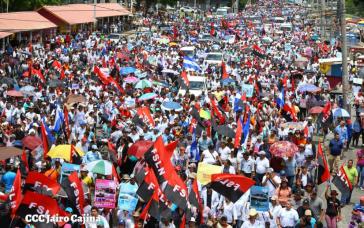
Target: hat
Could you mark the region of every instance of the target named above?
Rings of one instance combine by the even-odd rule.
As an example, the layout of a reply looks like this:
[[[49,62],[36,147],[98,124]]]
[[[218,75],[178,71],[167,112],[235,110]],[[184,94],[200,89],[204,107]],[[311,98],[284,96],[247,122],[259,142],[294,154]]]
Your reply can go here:
[[[190,222],[196,222],[196,219],[193,217],[191,217]]]
[[[252,217],[257,215],[257,213],[256,209],[253,208],[249,210],[249,216]]]
[[[309,200],[308,199],[304,199],[303,202],[303,204],[309,204]]]
[[[274,171],[273,168],[268,168],[267,171],[267,173],[272,173]]]
[[[73,209],[71,207],[67,207],[65,210],[66,212],[73,213]]]
[[[312,216],[312,214],[311,210],[305,210],[305,216]]]
[[[261,150],[263,151],[260,151],[259,150],[258,155],[265,155],[266,154],[265,151]]]
[[[124,174],[122,177],[123,180],[130,180],[130,176],[128,174]]]
[[[93,144],[91,147],[92,149],[97,150],[98,149],[97,145]]]
[[[29,134],[35,134],[36,133],[34,129],[30,129],[29,132]]]
[[[271,197],[271,200],[274,201],[278,200],[278,197],[275,195]]]

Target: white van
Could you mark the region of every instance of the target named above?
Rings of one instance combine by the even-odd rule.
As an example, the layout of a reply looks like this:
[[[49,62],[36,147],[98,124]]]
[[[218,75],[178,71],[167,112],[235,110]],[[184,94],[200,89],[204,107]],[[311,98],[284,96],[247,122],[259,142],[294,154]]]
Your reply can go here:
[[[189,93],[192,94],[197,97],[201,95],[203,91],[207,92],[206,78],[202,76],[190,76],[188,75],[187,77],[189,81]],[[179,90],[178,94],[181,94],[183,97],[186,93],[186,88],[181,87]]]
[[[217,9],[216,12],[216,17],[219,18],[223,18],[228,16],[228,14],[232,13],[232,11],[230,7],[221,7]]]
[[[179,50],[183,52],[185,56],[192,57],[194,57],[196,53],[196,48],[193,46],[189,46],[185,47],[179,48],[181,49]]]
[[[209,52],[211,53],[207,53],[207,54],[204,61],[204,65],[221,65],[223,60],[223,56],[224,57],[222,52]]]

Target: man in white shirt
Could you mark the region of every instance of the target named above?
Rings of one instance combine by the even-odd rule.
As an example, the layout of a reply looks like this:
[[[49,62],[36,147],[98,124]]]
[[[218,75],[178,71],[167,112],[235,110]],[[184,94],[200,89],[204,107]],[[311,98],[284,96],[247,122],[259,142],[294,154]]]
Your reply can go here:
[[[212,145],[210,145],[208,149],[202,152],[201,161],[208,164],[216,164],[218,160],[219,162],[220,160],[220,158],[218,154],[214,149],[214,146]]]
[[[291,202],[287,202],[286,207],[281,210],[279,214],[277,219],[277,223],[278,227],[286,228],[295,227],[295,226],[299,220],[299,216],[296,210],[292,208]]]
[[[262,180],[264,176],[267,171],[267,170],[270,166],[269,161],[265,156],[265,151],[261,151],[258,153],[259,157],[259,158],[256,159],[255,164],[256,177],[256,181],[258,185],[261,184]]]
[[[267,187],[268,189],[268,193],[269,197],[272,197],[274,195],[276,188],[280,185],[281,181],[281,178],[277,175],[275,174],[273,169],[272,168],[268,168],[266,175],[265,174],[262,180],[262,186]]]
[[[240,169],[240,174],[242,174],[247,177],[249,177],[249,178],[254,176],[254,163],[255,163],[254,159],[249,156],[249,152],[248,154],[247,152],[243,154],[243,159],[241,160]]]
[[[226,146],[226,142],[221,142],[221,146],[218,150],[218,152],[222,161],[223,161],[227,160],[230,156],[231,150],[230,148]]]
[[[263,228],[265,227],[263,223],[262,225],[261,222],[257,220],[258,213],[257,213],[256,209],[252,208],[254,209],[250,209],[249,214],[249,218],[245,220],[241,228],[253,228],[251,227],[258,228]]]
[[[275,194],[273,197],[272,195],[271,201],[270,210],[269,208],[270,213],[273,217],[273,218],[270,223],[270,227],[273,228],[274,228],[278,227],[276,222],[281,210],[282,210],[282,206],[278,203],[278,198]]]

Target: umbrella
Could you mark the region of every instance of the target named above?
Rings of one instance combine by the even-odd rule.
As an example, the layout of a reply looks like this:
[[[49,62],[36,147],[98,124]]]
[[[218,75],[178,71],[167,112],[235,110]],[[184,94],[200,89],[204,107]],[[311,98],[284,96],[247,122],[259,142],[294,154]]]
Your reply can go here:
[[[318,114],[322,112],[324,108],[320,106],[314,106],[316,107],[312,107],[309,111],[309,113],[314,114]]]
[[[273,39],[269,37],[264,37],[262,40],[262,42],[267,43],[268,43],[268,44],[273,42]]]
[[[53,88],[60,87],[64,87],[64,85],[62,81],[57,79],[54,79],[49,82],[49,87]]]
[[[87,102],[86,98],[82,95],[78,94],[71,94],[67,97],[66,102],[68,104],[79,103],[83,103]]]
[[[143,78],[147,77],[148,73],[147,75],[147,72],[141,72],[140,70],[136,70],[135,72],[135,76],[137,76],[139,78]]]
[[[211,115],[210,112],[207,111],[203,109],[201,109],[199,113],[200,117],[206,119],[206,120],[210,120],[211,119]]]
[[[70,161],[72,148],[82,157],[84,154],[84,152],[79,148],[72,145],[66,144],[60,144],[62,145],[58,145],[52,148],[51,149],[47,154],[49,157],[54,158],[58,158],[63,159],[67,161]]]
[[[227,78],[222,80],[222,84],[225,85],[233,83],[235,83],[235,80],[234,80],[230,78]]]
[[[158,95],[155,93],[147,93],[142,95],[137,99],[141,101],[153,99],[157,97]]]
[[[214,127],[215,131],[219,134],[230,138],[235,138],[235,131],[228,126],[226,125],[218,125]]]
[[[127,75],[135,72],[136,70],[136,68],[132,67],[125,67],[120,69],[120,74],[123,75]]]
[[[35,91],[35,87],[28,85],[26,86],[25,86],[21,88],[20,88],[19,92],[20,90],[24,95],[31,96],[35,94],[34,89]]]
[[[166,74],[170,73],[171,74],[177,75],[180,74],[176,71],[169,69],[164,69],[163,68],[162,73],[166,73]]]
[[[61,189],[59,191],[56,196],[59,197],[63,198],[67,198],[68,196],[64,189],[61,186]],[[82,182],[82,186],[84,194],[85,195],[89,194],[89,187],[87,186],[88,185]]]
[[[87,164],[86,165],[86,169],[91,172],[94,173],[104,175],[110,175],[112,174],[113,166],[111,162],[104,160],[98,160],[91,162]]]
[[[0,155],[0,161],[3,161],[9,158],[20,155],[22,154],[22,150],[18,148],[14,147],[1,147],[0,152],[1,150]]]
[[[304,129],[304,123],[302,122],[287,122],[282,124],[281,123],[281,127],[291,129],[295,129],[300,130]]]
[[[298,87],[298,91],[303,92],[316,92],[321,90],[322,89],[312,84],[304,84]]]
[[[332,112],[334,117],[350,117],[350,114],[345,109],[339,108],[335,108],[337,109],[333,109]]]
[[[22,140],[23,146],[31,150],[33,150],[38,147],[38,146],[42,144],[42,141],[40,137],[34,136],[29,135],[29,136],[24,137]]]
[[[126,78],[125,77],[124,82],[129,83],[135,83],[139,81],[139,79],[135,77],[130,76]]]
[[[140,89],[148,88],[152,87],[152,83],[149,81],[144,79],[142,80],[141,80],[138,82],[137,83],[135,86],[135,88]]]
[[[6,92],[7,96],[18,97],[23,97],[24,95],[21,91],[11,90]]]
[[[160,81],[154,81],[152,82],[154,86],[155,85],[165,87],[170,87],[170,86],[167,82],[163,81],[159,82]]]
[[[163,110],[165,110],[170,111],[168,110],[182,111],[183,109],[183,108],[179,103],[171,101],[167,101],[169,102],[163,102],[162,106],[161,106]]]
[[[151,141],[147,140],[140,140],[133,144],[128,150],[128,154],[136,157],[139,158],[143,157],[145,152],[146,152],[155,144]]]
[[[270,149],[271,154],[280,157],[291,157],[299,150],[296,144],[293,143],[288,141],[280,141],[276,142],[271,145],[269,151]]]

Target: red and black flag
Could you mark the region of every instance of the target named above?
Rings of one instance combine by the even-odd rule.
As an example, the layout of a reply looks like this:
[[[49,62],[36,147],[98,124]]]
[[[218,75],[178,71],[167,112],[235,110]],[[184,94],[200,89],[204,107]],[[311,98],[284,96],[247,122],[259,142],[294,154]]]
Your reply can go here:
[[[243,176],[231,174],[213,174],[211,177],[211,188],[222,195],[229,199],[231,201],[235,203],[247,190],[255,184],[255,183],[256,182],[249,178]]]
[[[41,130],[42,142],[44,153],[44,157],[46,157],[49,150],[49,145],[50,143],[48,141],[48,132],[47,134],[46,128],[42,120],[41,125]]]
[[[27,155],[25,150],[24,148],[22,154],[21,159],[22,163],[23,163],[27,173],[29,171],[29,167]]]
[[[38,78],[42,83],[45,83],[46,81],[40,69],[38,69],[32,68],[31,70],[31,74]]]
[[[63,179],[61,184],[63,189],[64,189],[68,197],[67,199],[70,203],[72,205],[73,211],[77,211],[79,215],[83,215],[84,199],[84,194],[82,184],[78,176],[78,172],[74,172],[66,178]]]
[[[348,192],[352,191],[352,186],[350,180],[349,180],[343,164],[340,168],[338,173],[333,177],[332,182],[338,189],[341,193]]]
[[[108,79],[109,83],[118,89],[118,90],[121,94],[125,94],[124,90],[116,80],[112,77],[108,77]]]
[[[226,65],[224,61],[222,61],[221,68],[221,79],[223,80],[229,78],[229,74],[227,72]]]
[[[65,105],[63,109],[64,119],[64,123],[65,127],[64,128],[63,127],[64,131],[65,134],[67,141],[71,133],[70,123],[69,118],[69,114],[68,110],[66,106]]]
[[[185,70],[181,72],[181,78],[186,87],[189,87],[190,83],[187,75],[187,73]]]
[[[21,203],[22,199],[21,180],[21,174],[19,169],[18,168],[17,173],[10,192],[8,196],[8,200],[10,201],[11,210],[11,214],[14,215]]]
[[[177,139],[176,141],[174,141],[166,145],[165,146],[166,151],[168,156],[171,158],[172,154],[173,156],[174,151],[176,148],[179,142]]]
[[[328,121],[330,119],[331,115],[332,111],[331,113],[332,107],[331,108],[331,103],[330,101],[326,103],[322,112],[322,123],[324,123]]]
[[[184,210],[188,209],[187,208],[188,198],[188,193],[187,186],[177,174],[174,168],[173,170],[169,175],[170,179],[167,182],[167,183],[164,189],[164,193],[167,197],[168,200],[175,204],[180,208]]]
[[[237,127],[235,135],[234,148],[240,148],[241,144],[243,129],[243,125],[240,116],[237,121]]]
[[[266,58],[265,52],[258,46],[256,44],[252,46],[252,50],[253,54],[260,58]]]
[[[150,110],[149,108],[144,106],[137,109],[137,112],[133,118],[133,122],[138,125],[143,126],[145,125],[153,127],[155,126],[154,120],[150,112]]]
[[[103,72],[102,72],[98,66],[94,66],[94,70],[93,71],[103,84],[108,85],[109,83],[108,77],[110,76],[107,75]]]
[[[212,100],[211,98],[211,103],[212,113],[217,116],[220,125],[225,123],[226,117],[225,113],[221,110],[220,109],[220,108],[216,102],[214,98]]]
[[[318,185],[323,183],[329,180],[330,178],[330,172],[325,156],[324,156],[322,148],[321,143],[318,144],[317,161],[319,166],[318,167]]]
[[[25,181],[25,184],[24,189],[33,191],[37,192],[41,194],[52,196],[56,196],[56,195],[60,189],[60,186],[57,181],[51,179],[44,175],[44,174],[32,171],[30,172],[29,172],[27,177]]]
[[[153,194],[159,186],[157,179],[154,173],[153,169],[147,168],[145,169],[147,170],[142,169],[144,170],[140,171],[144,173],[144,177],[142,181],[139,185],[139,187],[136,193],[137,193],[138,196],[146,202],[150,200],[153,195]],[[140,175],[136,175],[139,177],[137,178],[140,182]]]
[[[58,203],[56,200],[51,198],[51,197],[39,194],[34,192],[28,191],[25,194],[23,199],[16,213],[18,215],[23,218],[27,215],[46,215],[53,216],[61,214],[63,211],[59,208]]]
[[[52,64],[52,67],[58,71],[61,72],[62,68],[62,64],[57,60],[54,60]]]

